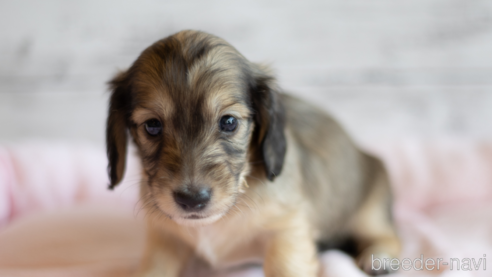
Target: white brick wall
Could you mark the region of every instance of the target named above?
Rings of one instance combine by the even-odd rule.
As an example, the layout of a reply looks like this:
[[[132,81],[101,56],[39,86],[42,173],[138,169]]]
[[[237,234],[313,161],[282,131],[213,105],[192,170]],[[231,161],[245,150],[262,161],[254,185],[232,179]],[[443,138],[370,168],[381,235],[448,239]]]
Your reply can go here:
[[[89,140],[102,146],[106,105],[105,82],[119,68],[126,68],[145,47],[154,41],[182,29],[201,29],[225,38],[251,60],[270,63],[277,70],[280,83],[284,88],[324,107],[341,120],[350,132],[360,140],[412,137],[444,136],[445,135],[492,138],[492,0],[379,0],[231,1],[112,1],[12,0],[0,2],[0,141],[10,141],[22,138],[49,138]]]

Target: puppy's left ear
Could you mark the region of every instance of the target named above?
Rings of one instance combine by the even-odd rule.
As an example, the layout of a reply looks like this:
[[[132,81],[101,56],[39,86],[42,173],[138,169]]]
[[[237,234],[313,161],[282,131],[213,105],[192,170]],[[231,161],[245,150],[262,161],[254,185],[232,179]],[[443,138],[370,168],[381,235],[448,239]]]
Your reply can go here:
[[[281,173],[284,161],[286,150],[286,140],[284,131],[285,127],[285,110],[279,93],[275,83],[275,79],[263,69],[258,66],[258,70],[255,72],[253,84],[251,87],[251,96],[255,113],[255,122],[257,130],[257,138],[260,145],[261,152],[264,163],[267,178],[272,181]]]
[[[106,144],[108,160],[108,173],[110,180],[109,188],[112,189],[122,180],[125,170],[127,145],[127,127],[129,112],[130,112],[131,96],[130,89],[127,80],[127,73],[123,72],[115,76],[109,83],[112,93],[110,99],[106,132]]]

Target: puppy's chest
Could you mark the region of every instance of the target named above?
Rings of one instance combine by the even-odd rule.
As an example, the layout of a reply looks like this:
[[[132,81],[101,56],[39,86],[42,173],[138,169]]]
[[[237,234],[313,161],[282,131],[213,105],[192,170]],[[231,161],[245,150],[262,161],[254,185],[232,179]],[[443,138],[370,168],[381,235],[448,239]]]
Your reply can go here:
[[[264,249],[264,240],[262,236],[244,224],[239,223],[232,226],[216,225],[200,227],[195,229],[192,233],[194,233],[193,237],[189,237],[189,242],[195,250],[195,255],[203,259],[215,268],[225,268],[246,263],[260,263],[262,258]]]

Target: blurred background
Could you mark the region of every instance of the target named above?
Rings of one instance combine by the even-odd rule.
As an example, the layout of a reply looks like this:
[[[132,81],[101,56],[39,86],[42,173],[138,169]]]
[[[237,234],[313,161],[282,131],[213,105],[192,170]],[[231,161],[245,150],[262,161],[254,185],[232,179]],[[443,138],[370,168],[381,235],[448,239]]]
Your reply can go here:
[[[448,136],[478,139],[492,138],[492,0],[412,0],[404,1],[382,0],[369,1],[365,0],[245,1],[113,1],[13,0],[0,2],[0,143],[15,142],[26,139],[39,139],[88,142],[103,147],[108,94],[106,83],[118,70],[127,68],[142,50],[157,40],[184,29],[199,29],[226,39],[251,61],[268,63],[276,70],[280,85],[286,90],[317,104],[332,113],[359,142],[414,137],[423,138]]]

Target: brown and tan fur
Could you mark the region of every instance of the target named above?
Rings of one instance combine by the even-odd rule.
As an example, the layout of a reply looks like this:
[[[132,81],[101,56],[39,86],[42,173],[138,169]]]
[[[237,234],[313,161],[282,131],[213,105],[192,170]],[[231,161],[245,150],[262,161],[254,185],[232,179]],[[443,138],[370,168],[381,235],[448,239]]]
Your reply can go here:
[[[380,161],[358,150],[340,126],[324,112],[300,100],[282,93],[266,68],[249,62],[224,40],[202,32],[184,31],[159,41],[147,48],[127,71],[119,74],[110,82],[112,90],[107,128],[107,143],[111,189],[120,182],[124,173],[127,142],[127,133],[131,135],[142,161],[141,199],[148,217],[148,244],[138,276],[156,276],[177,277],[182,273],[188,261],[196,256],[216,268],[225,267],[248,261],[263,261],[265,277],[317,276],[321,273],[317,255],[317,244],[334,245],[347,239],[353,239],[356,244],[356,257],[360,266],[370,274],[370,255],[396,257],[399,252],[399,242],[391,221],[389,185],[384,168]],[[212,189],[212,198],[204,210],[191,214],[182,210],[173,199],[173,192],[188,187],[206,187]],[[223,115],[231,115],[238,119],[238,128],[232,133],[223,133],[217,125]],[[162,122],[162,133],[157,136],[147,135],[145,126],[151,118]]]

